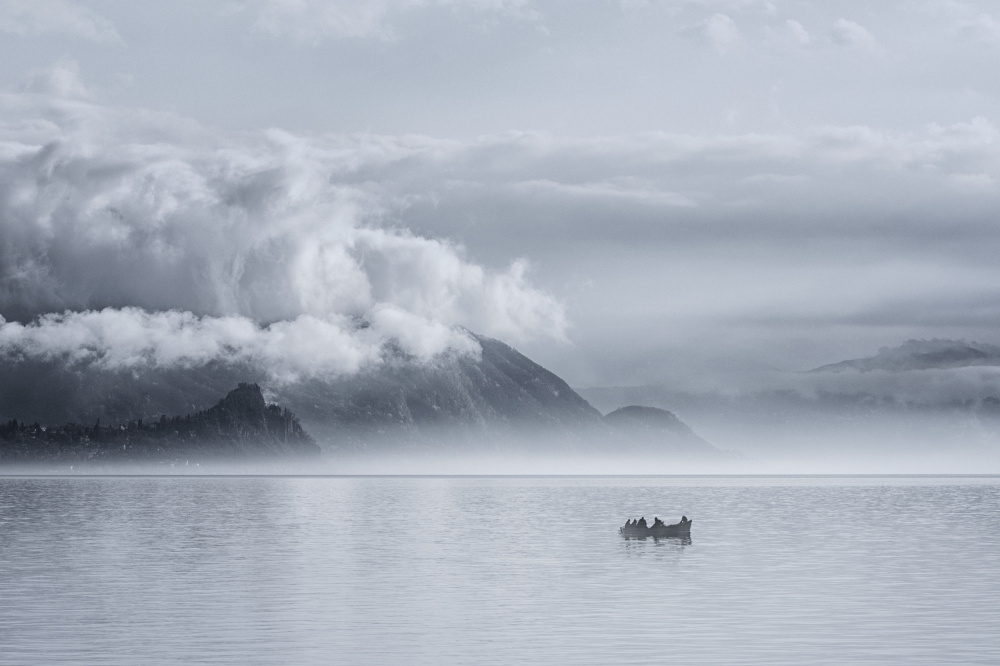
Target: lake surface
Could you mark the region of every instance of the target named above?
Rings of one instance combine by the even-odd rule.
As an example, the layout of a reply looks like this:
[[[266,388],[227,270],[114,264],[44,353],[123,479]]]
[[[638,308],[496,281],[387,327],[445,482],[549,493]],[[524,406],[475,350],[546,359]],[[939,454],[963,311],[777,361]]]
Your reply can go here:
[[[0,477],[0,664],[297,664],[1000,664],[1000,478],[518,477],[99,477],[26,478]],[[657,515],[674,523],[683,513],[694,520],[691,540],[625,541],[616,532],[626,518]]]

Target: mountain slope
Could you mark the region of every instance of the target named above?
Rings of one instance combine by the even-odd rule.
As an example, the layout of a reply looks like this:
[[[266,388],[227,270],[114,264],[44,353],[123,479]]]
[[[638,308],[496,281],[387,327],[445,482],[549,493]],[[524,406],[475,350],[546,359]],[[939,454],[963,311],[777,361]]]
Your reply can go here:
[[[388,349],[381,364],[351,376],[277,383],[253,366],[214,363],[193,367],[155,368],[140,366],[126,370],[111,370],[95,365],[68,364],[58,359],[0,358],[0,421],[12,419],[44,423],[92,423],[99,418],[106,423],[156,419],[165,414],[184,414],[206,409],[231,386],[244,381],[265,385],[268,398],[287,406],[302,418],[303,425],[329,448],[337,450],[361,450],[369,447],[374,440],[419,443],[437,439],[443,431],[457,431],[467,439],[555,432],[577,436],[604,425],[600,414],[557,376],[499,340],[474,335],[481,348],[480,356],[452,355],[421,363]]]
[[[440,437],[444,430],[459,431],[466,437],[506,434],[527,435],[547,432],[582,433],[602,426],[601,414],[557,376],[500,341],[482,336],[474,336],[483,349],[480,358],[461,356],[444,358],[428,364],[418,364],[394,358],[374,370],[331,381],[312,381],[275,388],[281,399],[298,411],[309,429],[345,447],[357,446],[374,435],[402,440]]]

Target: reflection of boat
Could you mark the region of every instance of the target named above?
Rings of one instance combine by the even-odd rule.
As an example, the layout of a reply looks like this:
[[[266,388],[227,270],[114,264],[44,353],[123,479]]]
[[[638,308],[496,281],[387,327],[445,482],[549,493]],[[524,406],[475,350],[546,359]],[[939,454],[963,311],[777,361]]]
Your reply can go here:
[[[619,533],[626,538],[690,538],[692,520],[682,517],[680,522],[670,525],[658,521],[652,526],[647,526],[644,519],[637,521],[630,521],[619,529]]]

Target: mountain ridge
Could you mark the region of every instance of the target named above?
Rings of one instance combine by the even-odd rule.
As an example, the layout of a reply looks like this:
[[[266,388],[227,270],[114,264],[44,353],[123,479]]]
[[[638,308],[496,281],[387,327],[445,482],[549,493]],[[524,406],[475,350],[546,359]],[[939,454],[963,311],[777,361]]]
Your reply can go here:
[[[0,421],[13,418],[52,423],[126,422],[161,418],[163,414],[189,413],[207,409],[227,387],[248,381],[263,386],[269,401],[285,404],[330,455],[357,455],[380,451],[446,451],[597,452],[635,446],[625,436],[619,436],[600,412],[556,375],[502,341],[469,332],[480,346],[480,355],[447,355],[422,363],[388,349],[381,364],[350,376],[273,383],[261,369],[246,365],[211,363],[199,367],[110,370],[91,365],[70,367],[55,360],[0,359]],[[662,447],[650,442],[651,450],[674,451],[671,442],[687,436],[661,429]]]
[[[30,425],[13,420],[0,424],[0,463],[77,462],[175,462],[183,460],[239,460],[251,458],[281,458],[317,456],[321,451],[291,411],[267,402],[257,384],[241,383],[210,408],[183,417],[163,415],[150,423],[140,419],[109,426],[100,426],[100,418],[92,427],[71,423],[59,426],[44,426],[36,422]]]
[[[807,373],[842,372],[852,370],[863,372],[870,372],[880,370],[891,372],[902,372],[914,370],[943,369],[984,366],[1000,366],[1000,346],[967,341],[935,338],[928,340],[911,339],[896,347],[883,347],[874,356],[846,360],[813,368]]]

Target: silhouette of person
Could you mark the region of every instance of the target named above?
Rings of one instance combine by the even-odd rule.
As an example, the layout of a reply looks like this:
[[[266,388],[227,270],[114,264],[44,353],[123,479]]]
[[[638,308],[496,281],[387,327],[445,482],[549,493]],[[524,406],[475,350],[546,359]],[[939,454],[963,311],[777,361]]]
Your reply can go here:
[[[688,522],[688,521],[687,517],[682,515],[682,517],[681,522],[684,523]]]
[[[638,522],[638,526],[645,528],[648,526],[644,517],[641,517]]]
[[[654,527],[659,527],[664,525],[663,521],[658,518],[659,517],[654,517]]]

